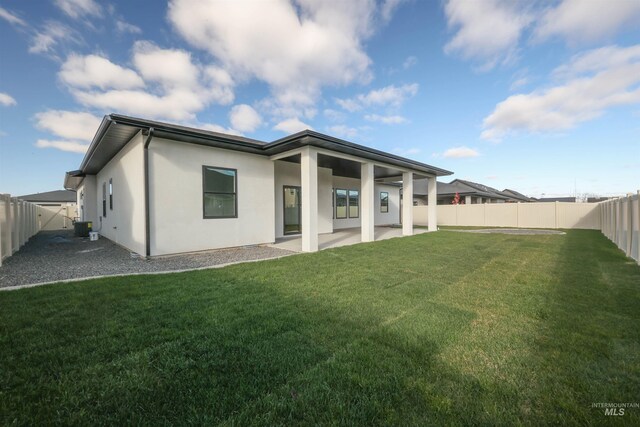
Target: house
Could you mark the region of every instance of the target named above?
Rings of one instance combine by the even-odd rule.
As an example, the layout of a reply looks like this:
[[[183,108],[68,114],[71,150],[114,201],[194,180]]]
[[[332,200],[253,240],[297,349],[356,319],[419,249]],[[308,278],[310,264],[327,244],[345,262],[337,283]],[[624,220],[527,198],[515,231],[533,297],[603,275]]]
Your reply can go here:
[[[66,172],[65,188],[76,191],[82,220],[93,222],[93,228],[103,236],[136,253],[151,256],[269,243],[289,235],[300,235],[303,252],[318,251],[318,234],[346,228],[360,227],[362,242],[375,240],[374,226],[402,223],[403,235],[413,234],[412,201],[409,197],[401,203],[399,181],[405,194],[412,194],[414,179],[427,179],[430,194],[436,195],[436,178],[452,172],[308,130],[268,143],[247,138],[148,120],[113,114],[105,116],[78,170]],[[430,210],[432,230],[436,229],[436,208]]]
[[[548,197],[546,198],[540,198],[536,201],[541,202],[569,202],[573,203],[577,202],[577,198],[575,197]]]
[[[41,207],[38,214],[39,228],[42,230],[55,230],[71,228],[73,220],[78,216],[76,195],[75,191],[63,190],[56,190],[52,191],[19,196],[18,199],[33,203]]]
[[[512,200],[511,197],[491,187],[464,180],[456,179],[448,183],[438,183],[437,190],[437,204],[451,204],[458,193],[462,203],[467,204],[494,203],[504,203]],[[427,188],[427,181],[421,180],[416,182],[414,189],[414,205],[428,205]]]
[[[531,197],[525,196],[525,195],[514,190],[508,189],[504,189],[501,193],[511,197],[512,201],[515,202],[535,202],[538,200],[536,199]]]

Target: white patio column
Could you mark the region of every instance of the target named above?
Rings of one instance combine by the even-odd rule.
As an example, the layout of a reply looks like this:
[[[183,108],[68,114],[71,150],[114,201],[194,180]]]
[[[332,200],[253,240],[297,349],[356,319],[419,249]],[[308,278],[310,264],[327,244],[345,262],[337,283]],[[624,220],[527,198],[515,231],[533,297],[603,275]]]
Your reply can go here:
[[[465,196],[465,204],[470,205],[468,204],[472,204],[472,200],[471,196]]]
[[[484,203],[482,201],[482,197],[478,197],[477,199],[477,203],[480,204]]]
[[[318,182],[317,159],[317,152],[312,148],[308,146],[301,151],[301,189],[302,241],[302,252],[314,252],[318,251]]]
[[[370,242],[375,240],[375,215],[374,172],[374,165],[371,163],[361,163],[361,187],[360,200],[361,204],[360,208],[361,216],[361,242]]]
[[[437,176],[428,178],[427,182],[428,186],[428,231],[437,231]]]
[[[403,188],[402,211],[402,232],[404,236],[409,236],[413,235],[413,172],[405,172],[403,175]]]

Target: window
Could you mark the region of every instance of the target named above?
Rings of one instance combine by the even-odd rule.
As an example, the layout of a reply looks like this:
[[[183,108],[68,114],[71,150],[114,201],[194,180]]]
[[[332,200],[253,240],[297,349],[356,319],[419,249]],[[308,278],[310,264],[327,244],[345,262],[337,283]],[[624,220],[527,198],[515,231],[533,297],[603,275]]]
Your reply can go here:
[[[113,210],[113,185],[112,178],[110,178],[109,181],[109,204],[110,210]]]
[[[349,190],[348,193],[349,216],[349,218],[359,218],[359,190]]]
[[[389,193],[387,192],[380,192],[380,212],[383,213],[388,213],[389,211]]]
[[[107,196],[106,189],[106,182],[103,182],[102,191],[102,205],[103,217],[105,217],[107,216],[106,199],[106,194]]]
[[[237,218],[237,171],[233,169],[203,166],[203,214],[204,218]]]
[[[347,190],[343,189],[335,189],[335,199],[336,197],[335,204],[336,208],[335,219],[342,219],[347,218]]]

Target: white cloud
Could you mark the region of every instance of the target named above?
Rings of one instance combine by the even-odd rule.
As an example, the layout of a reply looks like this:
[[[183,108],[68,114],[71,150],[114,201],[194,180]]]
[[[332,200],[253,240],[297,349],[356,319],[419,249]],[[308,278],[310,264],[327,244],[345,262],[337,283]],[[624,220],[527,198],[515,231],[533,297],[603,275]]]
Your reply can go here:
[[[35,146],[39,148],[54,148],[65,152],[82,153],[82,154],[86,152],[89,146],[89,144],[73,141],[50,140],[40,139],[36,142]]]
[[[57,46],[64,42],[70,42],[79,43],[79,37],[75,31],[69,27],[56,21],[47,21],[40,30],[36,30],[33,36],[28,50],[30,53],[47,54],[54,55],[54,51]]]
[[[297,118],[290,118],[277,123],[272,129],[277,130],[284,132],[288,134],[292,134],[300,131],[313,128],[311,126],[301,121]]]
[[[383,0],[381,8],[381,16],[384,21],[387,22],[392,18],[393,14],[400,4],[408,0]]]
[[[6,106],[10,106],[15,105],[17,104],[16,100],[11,96],[5,93],[0,93],[0,105]]]
[[[223,126],[219,126],[221,125],[206,123],[208,124],[199,124],[196,126],[198,129],[202,129],[207,130],[214,132],[226,134],[242,136],[242,134],[237,130],[230,128],[226,128]]]
[[[141,34],[142,32],[141,28],[135,25],[129,23],[121,19],[117,19],[116,22],[116,30],[120,33],[122,33]]]
[[[413,56],[408,56],[403,63],[403,67],[405,70],[410,68],[417,64],[419,62],[418,61],[417,57]]]
[[[59,110],[50,110],[35,114],[36,125],[39,129],[48,131],[61,138],[88,141],[92,140],[101,122],[101,118],[85,112],[78,112]]]
[[[140,76],[134,71],[120,66],[113,63],[106,58],[95,55],[81,56],[83,55],[71,54],[62,66],[58,76],[67,85],[77,88],[86,89],[94,87],[102,89],[127,89],[143,87],[144,82]]]
[[[95,55],[81,56],[72,56],[70,61],[64,64],[60,73],[61,80],[68,85],[71,92],[78,102],[86,106],[102,110],[109,110],[140,116],[181,121],[192,121],[197,113],[212,103],[227,105],[234,100],[234,82],[229,73],[217,66],[205,66],[193,61],[190,53],[176,49],[163,49],[151,43],[142,41],[134,44],[132,60],[135,70],[123,67]]]
[[[338,137],[345,138],[354,138],[358,136],[358,129],[344,125],[335,125],[327,128],[330,134]]]
[[[331,121],[335,122],[339,122],[344,121],[346,117],[344,113],[333,109],[325,109],[323,112],[324,116]]]
[[[507,134],[518,131],[538,132],[567,130],[580,123],[601,116],[607,108],[640,103],[640,45],[624,48],[613,46],[593,50],[576,56],[567,64],[557,68],[552,75],[565,79],[555,86],[536,90],[528,94],[514,95],[499,103],[491,114],[484,119],[482,138],[497,141]]]
[[[535,30],[534,35],[537,39],[542,40],[559,35],[570,42],[593,42],[609,37],[625,27],[634,25],[637,27],[640,16],[640,2],[636,0],[621,0],[612,2],[611,0],[563,0],[557,6],[548,9],[543,13]]]
[[[416,83],[399,86],[391,85],[378,89],[372,90],[365,94],[360,94],[353,98],[341,99],[336,99],[336,103],[346,110],[352,112],[357,111],[365,107],[378,107],[385,106],[398,107],[402,104],[409,98],[417,95],[419,85]]]
[[[268,84],[273,98],[271,102],[263,104],[272,108],[275,116],[290,117],[297,111],[311,108],[320,96],[323,87],[368,82],[372,79],[371,60],[365,52],[363,44],[373,33],[381,15],[390,16],[394,9],[395,0],[380,7],[374,0],[330,1],[300,0],[279,0],[251,2],[251,13],[247,13],[246,5],[241,2],[221,2],[213,0],[170,0],[167,18],[179,34],[190,44],[209,52],[233,75],[242,82],[254,78]]]
[[[456,53],[466,59],[479,60],[482,64],[482,68],[489,69],[501,62],[507,62],[515,55],[519,40],[523,31],[531,22],[533,18],[528,10],[522,7],[527,3],[502,0],[471,1],[465,0],[448,0],[445,6],[445,12],[449,28],[456,31],[453,37],[445,46],[445,52],[449,54]]]
[[[72,18],[76,19],[85,16],[100,16],[102,9],[99,4],[92,0],[55,0],[55,5],[59,8],[66,14]]]
[[[406,118],[398,115],[383,116],[375,114],[369,114],[364,116],[365,120],[383,123],[384,124],[401,124],[409,122]]]
[[[250,106],[246,104],[240,104],[233,107],[230,112],[229,115],[230,122],[233,128],[238,130],[241,132],[254,132],[262,123],[262,119],[258,112]]]
[[[10,23],[10,24],[22,26],[27,26],[27,23],[22,19],[13,13],[4,8],[0,7],[0,17]]]
[[[464,146],[455,147],[448,149],[444,152],[442,156],[446,158],[470,158],[479,156],[479,152],[477,150]]]

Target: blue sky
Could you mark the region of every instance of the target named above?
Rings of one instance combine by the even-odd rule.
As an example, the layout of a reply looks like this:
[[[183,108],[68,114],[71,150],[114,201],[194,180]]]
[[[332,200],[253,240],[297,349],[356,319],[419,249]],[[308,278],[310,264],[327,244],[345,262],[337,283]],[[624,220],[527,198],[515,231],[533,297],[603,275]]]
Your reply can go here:
[[[102,116],[112,112],[229,132],[270,142],[305,127],[454,171],[454,177],[481,182],[500,189],[511,188],[534,197],[580,194],[616,195],[640,189],[640,0],[547,0],[536,2],[449,0],[438,1],[400,0],[315,0],[173,0],[168,2],[69,0],[37,1],[1,0],[0,9],[0,191],[17,195],[61,188],[64,172],[77,168]]]

